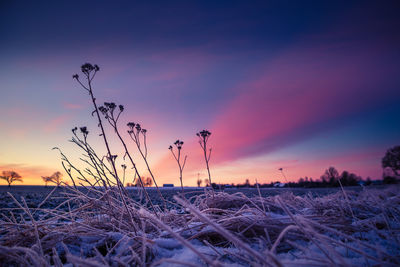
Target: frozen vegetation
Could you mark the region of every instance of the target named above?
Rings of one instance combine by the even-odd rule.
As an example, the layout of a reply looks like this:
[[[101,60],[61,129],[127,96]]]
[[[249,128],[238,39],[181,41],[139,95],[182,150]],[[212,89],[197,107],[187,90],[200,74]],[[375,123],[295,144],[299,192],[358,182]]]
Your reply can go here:
[[[183,196],[176,190],[161,190],[171,208],[163,211],[161,202],[154,211],[140,201],[140,190],[131,190],[132,198],[125,198],[126,208],[116,189],[92,189],[78,190],[72,187],[40,189],[36,192],[19,190],[13,193],[6,193],[4,187],[1,196],[2,217],[1,221],[0,258],[1,265],[14,266],[131,266],[139,265],[184,266],[251,266],[255,265],[280,266],[326,266],[330,265],[349,266],[400,265],[400,209],[400,191],[397,185],[381,188],[348,190],[325,194],[317,189],[302,192],[290,189],[270,191],[264,189],[261,197],[256,191],[248,192],[215,192],[200,190]]]

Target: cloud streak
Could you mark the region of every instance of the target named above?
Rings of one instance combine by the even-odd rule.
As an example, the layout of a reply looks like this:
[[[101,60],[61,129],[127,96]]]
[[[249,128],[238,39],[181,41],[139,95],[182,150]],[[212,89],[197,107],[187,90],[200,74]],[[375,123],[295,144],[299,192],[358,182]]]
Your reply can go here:
[[[215,161],[219,162],[257,153],[265,153],[299,140],[314,131],[323,131],[338,126],[329,124],[336,119],[361,112],[382,101],[388,101],[399,94],[389,86],[377,90],[388,77],[382,72],[376,71],[376,67],[385,63],[378,58],[384,55],[369,55],[369,49],[360,47],[356,49],[348,47],[357,47],[357,44],[351,44],[339,50],[315,46],[289,51],[273,62],[266,64],[260,78],[240,85],[240,89],[243,93],[226,106],[222,114],[218,115],[210,128],[213,129],[216,151],[214,155]]]
[[[52,119],[44,125],[43,130],[46,133],[53,133],[60,129],[61,126],[65,125],[68,120],[69,120],[71,116],[69,115],[65,114],[56,117]]]
[[[391,73],[381,70],[376,66],[384,66],[394,62],[386,60],[390,54],[390,50],[386,51],[376,47],[386,47],[386,44],[374,43],[365,44],[357,41],[343,42],[338,45],[312,41],[308,43],[303,42],[298,45],[288,49],[275,59],[261,64],[257,68],[252,70],[258,77],[238,84],[231,90],[240,94],[224,105],[219,114],[215,115],[213,121],[208,128],[213,133],[210,140],[213,150],[211,165],[216,168],[230,162],[237,164],[237,160],[270,153],[310,138],[318,133],[330,131],[341,126],[336,123],[342,119],[368,111],[372,107],[381,107],[383,103],[389,103],[400,96],[393,86],[397,81],[391,80]],[[189,156],[186,172],[190,173],[204,168],[199,146],[193,139],[184,147]],[[173,176],[173,162],[166,155],[156,167],[161,170],[161,176]],[[346,151],[346,147],[341,147],[342,152]],[[373,173],[376,174],[379,164]],[[372,54],[371,51],[380,51]]]

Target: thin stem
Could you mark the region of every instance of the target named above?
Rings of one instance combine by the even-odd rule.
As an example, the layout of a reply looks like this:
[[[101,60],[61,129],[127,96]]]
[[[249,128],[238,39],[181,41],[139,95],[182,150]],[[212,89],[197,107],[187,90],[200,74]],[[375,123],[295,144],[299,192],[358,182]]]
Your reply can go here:
[[[204,155],[206,163],[207,170],[209,178],[209,181],[212,188],[212,183],[210,171],[209,166],[209,159],[211,158],[207,157],[207,146],[205,138],[204,140],[204,145],[203,147]]]
[[[151,206],[153,211],[158,218],[158,215],[154,206],[149,195],[144,186],[143,181],[133,160],[129,152],[126,144],[119,132],[116,122],[116,120],[113,120],[114,124],[112,124],[113,127],[117,135],[123,146],[125,151],[125,155],[127,155],[135,171],[135,176],[137,176],[139,180],[140,185],[145,193],[145,195],[149,202]]]
[[[183,143],[183,141],[177,140],[174,144],[177,150],[177,155],[176,155],[172,146],[169,147],[169,148],[177,163],[179,168],[179,172],[180,176],[179,176],[181,187],[182,193],[184,192],[183,183],[183,170],[186,163],[187,156],[185,156],[183,163],[182,165],[181,162],[181,151]]]
[[[132,133],[129,133],[129,134],[131,138],[135,143],[146,165],[148,171],[156,187],[156,189],[160,198],[162,199],[164,206],[165,210],[167,206],[166,203],[166,202],[160,191],[156,181],[148,163],[147,158],[144,154],[140,146],[139,132],[137,135],[134,133],[133,132],[134,137],[132,137]]]
[[[136,228],[133,219],[132,215],[128,207],[124,196],[123,195],[121,187],[121,181],[119,180],[117,171],[115,166],[115,162],[112,156],[110,149],[109,144],[107,140],[103,125],[98,109],[96,102],[96,98],[94,96],[92,87],[91,83],[97,71],[95,71],[91,79],[90,76],[89,72],[86,73],[88,84],[89,93],[94,107],[95,108],[94,112],[96,113],[99,124],[97,125],[100,127],[105,145],[107,150],[108,156],[114,172],[114,176],[117,182],[118,187],[121,198],[123,202],[125,208],[131,220],[132,225],[135,229]],[[87,89],[86,87],[83,88]],[[136,229],[133,230],[135,230],[136,233]]]

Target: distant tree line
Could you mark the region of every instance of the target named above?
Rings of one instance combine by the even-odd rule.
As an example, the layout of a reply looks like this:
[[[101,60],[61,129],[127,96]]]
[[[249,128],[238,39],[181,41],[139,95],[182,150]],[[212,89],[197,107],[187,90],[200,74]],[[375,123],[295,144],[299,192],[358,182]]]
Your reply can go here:
[[[261,188],[272,187],[297,187],[310,188],[327,187],[352,186],[356,186],[361,184],[367,186],[373,184],[395,184],[400,182],[400,146],[395,146],[395,147],[388,149],[381,161],[383,172],[383,180],[372,180],[368,176],[365,180],[362,177],[344,170],[340,175],[336,167],[329,167],[319,179],[314,180],[307,177],[301,178],[296,182],[289,182],[285,184],[278,181],[269,183],[259,184],[257,186]],[[225,184],[217,184],[213,183],[212,186],[217,189],[227,187],[235,187],[239,188],[248,187],[256,187],[258,184],[250,184],[249,179],[246,179],[244,183],[240,184],[235,184],[233,183],[229,185]]]
[[[347,171],[343,171],[340,175],[336,168],[330,166],[319,179],[315,179],[307,177],[299,178],[297,182],[282,183],[278,181],[267,183],[258,183],[258,187],[263,188],[280,187],[303,188],[313,188],[334,187],[345,186],[354,186],[361,185],[367,186],[373,184],[390,184],[397,183],[399,180],[393,177],[385,176],[383,180],[372,180],[369,177],[365,179],[353,173]],[[257,183],[251,184],[248,178],[244,183],[234,184],[235,183],[227,184],[212,184],[213,188],[217,189],[221,188],[222,189],[227,187],[244,188],[253,188],[257,187]]]
[[[353,173],[344,170],[340,175],[338,170],[334,167],[328,167],[319,179],[315,179],[307,177],[299,178],[297,182],[282,183],[278,181],[260,184],[251,184],[249,179],[246,179],[244,183],[234,184],[235,183],[227,184],[210,183],[210,179],[197,179],[197,186],[200,187],[203,183],[207,187],[211,187],[215,189],[223,189],[227,187],[244,188],[258,187],[263,188],[273,187],[310,188],[336,187],[343,186],[353,186],[362,185],[367,186],[373,184],[394,184],[400,182],[400,146],[395,146],[395,147],[388,149],[382,160],[383,175],[382,180],[372,180],[369,176],[365,179]],[[144,178],[144,186],[152,186],[152,178]],[[131,187],[139,186],[137,179],[136,182],[126,184]]]

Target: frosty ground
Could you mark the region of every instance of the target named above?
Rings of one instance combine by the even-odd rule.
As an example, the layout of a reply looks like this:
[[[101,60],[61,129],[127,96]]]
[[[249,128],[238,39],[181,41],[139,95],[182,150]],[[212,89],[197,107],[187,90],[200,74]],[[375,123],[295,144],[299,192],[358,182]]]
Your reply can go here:
[[[49,200],[42,204],[41,208],[53,208],[64,201],[66,198],[64,194],[67,192],[67,187],[61,187],[57,188],[54,186],[25,186],[18,185],[10,187],[4,186],[0,186],[0,204],[2,214],[7,213],[9,209],[18,208],[17,205],[6,192],[9,192],[18,198],[24,197],[29,208],[36,208],[47,195],[54,190]],[[303,196],[307,194],[310,194],[315,197],[322,196],[338,192],[341,188],[259,188],[262,197],[273,196],[289,192],[297,196]],[[217,190],[218,193],[222,191],[229,194],[234,194],[239,192],[250,198],[259,196],[259,191],[255,188],[227,188],[223,190]],[[181,195],[181,187],[159,187],[163,195],[167,200],[175,204],[177,202],[172,198],[176,195]],[[186,198],[190,198],[194,196],[204,194],[205,187],[184,187],[184,195]],[[134,200],[138,201],[145,202],[143,195],[140,188],[132,187],[127,187],[127,191]],[[146,189],[150,197],[157,205],[161,205],[162,201],[158,197],[157,192],[155,187],[148,187]],[[359,185],[354,187],[346,187],[346,190],[353,191],[361,191],[363,188]],[[388,186],[373,186],[374,189],[383,189]],[[175,205],[170,204],[168,207],[172,209]],[[17,212],[22,212],[24,211],[13,210]]]
[[[0,265],[23,266],[114,266],[157,265],[196,266],[214,265],[247,266],[325,266],[329,265],[350,266],[367,266],[376,265],[395,266],[400,264],[400,200],[399,186],[361,187],[315,189],[284,188],[274,189],[227,189],[223,192],[187,187],[183,196],[178,188],[168,188],[161,191],[167,202],[165,209],[154,188],[147,189],[155,209],[146,202],[141,189],[128,188],[129,200],[119,198],[118,192],[113,189],[107,191],[84,189],[26,186],[0,187],[1,218],[0,225]]]

